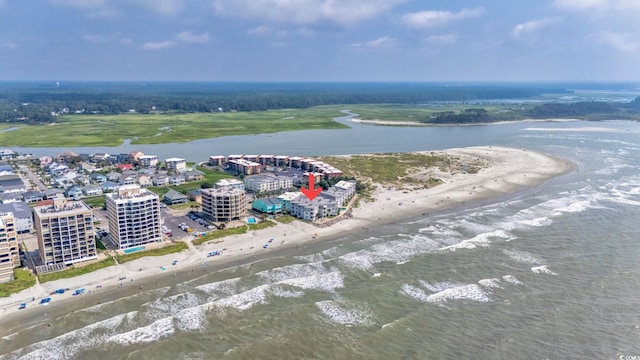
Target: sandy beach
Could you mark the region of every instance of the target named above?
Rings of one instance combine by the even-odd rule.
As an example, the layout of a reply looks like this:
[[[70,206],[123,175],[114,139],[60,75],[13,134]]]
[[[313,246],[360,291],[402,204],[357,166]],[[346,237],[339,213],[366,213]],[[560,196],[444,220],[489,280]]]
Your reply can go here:
[[[148,257],[103,269],[82,276],[40,284],[0,300],[0,337],[12,332],[18,327],[47,321],[43,313],[58,314],[68,311],[65,305],[72,301],[81,301],[85,304],[108,301],[121,291],[141,291],[140,287],[164,279],[178,281],[189,273],[208,269],[212,271],[241,262],[258,261],[281,249],[295,247],[317,241],[333,239],[347,232],[426,215],[430,213],[483,202],[537,186],[549,179],[574,170],[574,163],[529,150],[498,147],[473,147],[445,150],[446,154],[483,161],[489,165],[476,173],[437,174],[445,183],[428,189],[399,189],[387,186],[378,186],[373,195],[375,200],[371,202],[360,202],[359,206],[353,209],[351,218],[345,218],[328,227],[320,227],[299,221],[275,226],[261,230],[224,238],[222,242],[209,243],[198,246],[191,245],[192,236],[183,238],[189,245],[189,249],[180,253],[157,257]],[[49,306],[39,305],[40,299],[50,296],[52,300]],[[207,253],[214,250],[223,251],[221,256],[207,257]],[[59,288],[71,289],[63,294],[48,295]],[[85,288],[85,295],[72,296],[74,290]],[[18,310],[19,303],[27,303],[27,309]]]

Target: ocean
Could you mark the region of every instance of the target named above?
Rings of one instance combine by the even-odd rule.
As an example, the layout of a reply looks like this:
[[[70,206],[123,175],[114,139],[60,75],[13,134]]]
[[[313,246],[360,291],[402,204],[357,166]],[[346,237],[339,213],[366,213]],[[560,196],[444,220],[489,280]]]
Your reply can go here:
[[[640,123],[623,121],[577,122],[539,122],[450,128],[406,128],[359,125],[352,130],[386,133],[390,143],[406,134],[403,146],[396,147],[378,139],[378,151],[444,148],[446,141],[433,147],[425,140],[444,131],[454,134],[449,147],[480,145],[508,146],[544,152],[576,162],[576,171],[509,197],[469,208],[459,208],[423,217],[361,230],[328,242],[304,246],[280,256],[213,272],[206,272],[96,305],[89,301],[70,303],[67,315],[51,317],[52,326],[32,326],[0,339],[0,359],[603,359],[640,358]],[[317,153],[332,151],[317,147]]]

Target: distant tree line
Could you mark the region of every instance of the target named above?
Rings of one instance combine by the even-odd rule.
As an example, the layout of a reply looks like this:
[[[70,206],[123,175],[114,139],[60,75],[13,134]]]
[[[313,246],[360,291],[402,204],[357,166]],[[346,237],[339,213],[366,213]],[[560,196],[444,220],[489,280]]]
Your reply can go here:
[[[574,103],[548,103],[536,106],[529,112],[529,115],[534,118],[548,118],[571,117],[580,117],[592,114],[613,114],[619,112],[620,110],[611,104],[603,102],[576,102]]]
[[[79,83],[70,88],[30,85],[0,84],[0,120],[32,123],[53,122],[56,114],[77,113],[118,114],[134,111],[138,113],[165,112],[188,113],[226,111],[257,111],[290,108],[305,108],[322,105],[395,103],[400,104],[420,104],[436,102],[469,101],[500,99],[526,98],[538,95],[548,89],[524,88],[504,86],[449,86],[429,84],[391,83],[288,83],[280,84],[258,83],[213,83],[209,84],[161,83],[142,84],[134,83]]]

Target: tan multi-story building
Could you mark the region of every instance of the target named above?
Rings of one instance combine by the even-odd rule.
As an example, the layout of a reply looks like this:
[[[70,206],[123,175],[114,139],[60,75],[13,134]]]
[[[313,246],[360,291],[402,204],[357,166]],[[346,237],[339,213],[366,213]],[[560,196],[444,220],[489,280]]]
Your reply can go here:
[[[14,280],[13,275],[13,270],[20,265],[19,247],[16,235],[16,229],[14,215],[10,212],[0,213],[0,283],[6,282]]]
[[[126,185],[119,187],[118,191],[106,195],[106,206],[109,225],[109,229],[110,237],[120,249],[125,249],[146,244],[162,241],[161,228],[160,201],[158,195],[137,185]]]
[[[233,188],[220,188],[218,189],[210,188],[202,190],[202,209],[206,216],[216,222],[228,222],[246,217],[247,213],[247,201],[245,195],[245,191]]]
[[[41,259],[45,265],[63,263],[68,265],[97,258],[92,210],[82,201],[68,201],[64,198],[54,198],[51,205],[35,206],[33,210]]]

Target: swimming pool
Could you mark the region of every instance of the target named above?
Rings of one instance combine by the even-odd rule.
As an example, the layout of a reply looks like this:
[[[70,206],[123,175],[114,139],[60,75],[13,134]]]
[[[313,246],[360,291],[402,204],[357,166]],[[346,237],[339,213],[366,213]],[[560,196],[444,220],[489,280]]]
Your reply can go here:
[[[249,217],[247,220],[248,224],[255,224],[257,221],[255,217]]]
[[[143,250],[145,249],[145,246],[137,246],[139,247],[129,248],[124,250],[124,253],[127,254]]]

